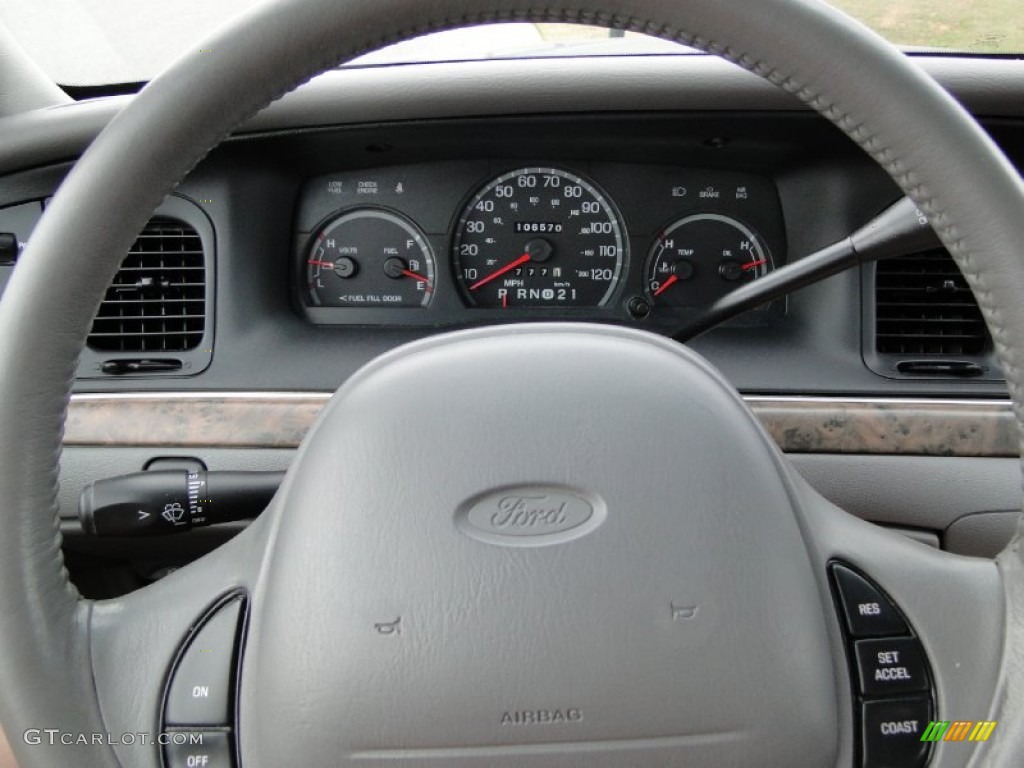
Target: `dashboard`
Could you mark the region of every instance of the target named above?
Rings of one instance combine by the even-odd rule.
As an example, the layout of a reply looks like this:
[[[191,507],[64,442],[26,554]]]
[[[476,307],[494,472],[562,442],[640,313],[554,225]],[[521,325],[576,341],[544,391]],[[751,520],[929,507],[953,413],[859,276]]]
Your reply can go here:
[[[205,325],[192,350],[168,355],[166,370],[139,370],[139,354],[87,348],[79,369],[77,392],[332,391],[362,365],[390,348],[441,330],[493,323],[565,320],[619,324],[671,335],[722,292],[841,241],[901,196],[893,181],[839,131],[784,92],[725,62],[706,56],[640,56],[354,68],[325,74],[261,112],[197,166],[156,213],[192,227],[206,255]],[[966,356],[944,346],[937,355],[909,354],[939,364],[921,373],[902,373],[902,347],[878,351],[875,267],[840,274],[729,321],[690,342],[746,394],[792,396],[1005,398],[1005,388],[978,314],[969,330],[983,330]],[[6,118],[0,132],[10,152],[0,159],[0,230],[6,231],[5,213],[40,210],[89,141],[130,97],[109,97]],[[1021,76],[1013,61],[922,58],[922,65],[979,116],[1011,158],[1024,159],[1024,135],[1016,109]],[[552,253],[494,277],[532,246]],[[925,291],[950,284],[958,296],[967,290],[956,273],[920,286]],[[22,241],[30,236],[31,220],[9,224]],[[972,375],[942,375],[947,357]],[[400,260],[393,275],[383,271],[390,255]]]
[[[567,320],[621,324],[670,335],[722,291],[843,239],[899,197],[896,185],[835,128],[763,85],[776,101],[772,111],[746,112],[736,104],[718,101],[719,109],[679,110],[659,90],[664,109],[579,111],[569,99],[558,113],[418,118],[418,107],[407,105],[411,118],[383,120],[363,109],[359,122],[339,122],[334,101],[336,83],[374,82],[373,102],[389,81],[416,76],[401,69],[333,73],[265,111],[249,128],[211,153],[156,213],[192,225],[208,254],[206,334],[177,370],[103,373],[120,354],[88,355],[79,370],[78,392],[159,391],[332,391],[364,363],[399,344],[442,330],[497,322]],[[898,386],[868,369],[862,359],[860,274],[852,270],[718,327],[692,343],[747,393],[936,393],[963,390],[962,383],[923,379]],[[511,205],[520,199],[498,198],[497,188],[558,178],[566,189],[590,187],[578,204],[598,207],[595,224],[612,232],[574,236],[580,243],[567,247],[569,214],[515,219],[495,210],[486,221],[465,216],[477,204]],[[336,274],[341,248],[374,247],[348,239],[346,217],[370,212],[391,217],[391,243],[378,243],[374,264],[345,279]],[[69,166],[52,164],[8,175],[0,203],[9,207],[50,196]],[[472,286],[517,259],[533,240],[551,243],[550,277],[503,274],[473,292]],[[406,253],[410,239],[422,268],[433,270],[431,288],[411,277],[386,277],[383,247]],[[117,99],[70,109],[87,134],[116,111]],[[677,63],[656,59],[625,63],[645,74],[625,103],[636,103],[656,72],[669,73]],[[563,233],[468,232],[503,215],[510,225],[562,225]],[[529,61],[494,65],[533,70],[540,88],[553,71]],[[690,267],[694,274],[661,292],[662,272]],[[698,252],[685,238],[710,229],[714,250]],[[597,281],[567,273],[606,258]],[[39,150],[40,131],[22,124],[17,142],[36,136],[25,156]],[[431,110],[442,97],[426,86],[416,101]],[[974,394],[1002,392],[998,382],[971,381]],[[718,63],[741,82],[760,90],[759,79]],[[564,62],[578,76],[603,62]],[[480,261],[467,263],[462,248],[478,248]],[[70,150],[66,132],[49,156]],[[373,300],[408,295],[397,308]],[[369,288],[338,289],[371,278]],[[537,109],[535,91],[521,107]],[[515,185],[494,182],[517,172]],[[504,308],[497,292],[512,287]],[[739,280],[722,277],[731,264]],[[546,169],[554,173],[525,174],[523,169]],[[756,107],[753,93],[737,97]],[[335,251],[317,255],[333,239]]]

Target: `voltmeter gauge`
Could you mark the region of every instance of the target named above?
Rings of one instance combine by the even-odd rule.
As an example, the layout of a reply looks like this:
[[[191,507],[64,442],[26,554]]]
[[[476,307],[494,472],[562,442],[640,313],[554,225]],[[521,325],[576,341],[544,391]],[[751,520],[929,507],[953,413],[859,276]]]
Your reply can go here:
[[[379,308],[426,307],[432,300],[435,274],[434,258],[424,235],[414,224],[398,214],[379,208],[362,207],[345,212],[327,221],[317,232],[304,255],[302,268],[307,288],[306,301],[309,306]]]
[[[731,217],[711,213],[693,215],[674,221],[660,232],[649,253],[645,270],[646,292],[653,305],[691,307],[709,305],[738,286],[768,274],[774,268],[771,255],[759,236],[746,225]]]

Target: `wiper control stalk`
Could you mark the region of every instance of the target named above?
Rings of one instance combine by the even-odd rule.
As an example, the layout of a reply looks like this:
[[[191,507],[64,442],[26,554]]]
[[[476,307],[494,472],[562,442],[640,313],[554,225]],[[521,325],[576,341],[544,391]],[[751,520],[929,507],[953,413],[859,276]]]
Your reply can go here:
[[[79,518],[86,533],[99,536],[148,536],[181,533],[196,528],[219,523],[253,518],[259,515],[271,500],[283,480],[284,472],[257,472],[188,470],[183,469],[141,472],[92,482],[83,489],[79,502]]]

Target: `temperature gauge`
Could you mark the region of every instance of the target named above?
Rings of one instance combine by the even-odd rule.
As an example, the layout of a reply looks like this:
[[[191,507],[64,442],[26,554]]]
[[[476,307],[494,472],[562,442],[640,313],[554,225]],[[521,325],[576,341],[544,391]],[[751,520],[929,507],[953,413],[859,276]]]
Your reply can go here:
[[[378,307],[382,308],[425,307],[430,303],[433,293],[435,270],[433,255],[425,237],[415,225],[397,214],[379,208],[360,208],[348,211],[328,221],[318,232],[304,256],[303,271],[308,289],[307,305],[322,307]]]
[[[771,255],[760,239],[751,229],[735,219],[717,214],[698,214],[674,221],[661,232],[650,251],[645,271],[646,291],[651,302],[658,306],[707,306],[739,285],[765,275],[774,268]]]

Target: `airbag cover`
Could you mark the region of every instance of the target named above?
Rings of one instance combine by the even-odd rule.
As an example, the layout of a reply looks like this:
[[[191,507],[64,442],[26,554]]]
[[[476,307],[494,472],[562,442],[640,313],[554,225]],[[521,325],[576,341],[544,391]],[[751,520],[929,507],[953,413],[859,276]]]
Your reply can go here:
[[[274,510],[277,526],[257,593],[242,680],[241,736],[245,766],[389,764],[470,766],[655,765],[833,765],[838,747],[835,683],[822,602],[775,449],[735,392],[697,355],[660,338],[627,329],[534,325],[454,333],[402,348],[365,367],[335,395],[305,443]]]

